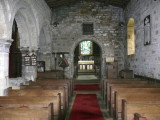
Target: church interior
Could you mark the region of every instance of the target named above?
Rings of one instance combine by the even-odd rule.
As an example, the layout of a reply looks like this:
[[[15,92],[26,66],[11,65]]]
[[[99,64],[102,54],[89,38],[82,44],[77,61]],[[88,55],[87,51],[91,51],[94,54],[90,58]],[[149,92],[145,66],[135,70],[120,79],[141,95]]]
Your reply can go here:
[[[0,120],[160,120],[160,29],[160,0],[0,0]]]

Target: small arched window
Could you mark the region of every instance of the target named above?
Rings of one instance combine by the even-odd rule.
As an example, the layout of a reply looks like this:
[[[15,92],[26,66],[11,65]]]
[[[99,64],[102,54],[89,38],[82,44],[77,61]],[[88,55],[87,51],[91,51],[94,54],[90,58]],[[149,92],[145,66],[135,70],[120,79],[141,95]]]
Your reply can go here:
[[[127,26],[127,47],[128,55],[132,55],[135,54],[135,40],[134,27],[134,19],[132,18],[130,18],[128,23]]]

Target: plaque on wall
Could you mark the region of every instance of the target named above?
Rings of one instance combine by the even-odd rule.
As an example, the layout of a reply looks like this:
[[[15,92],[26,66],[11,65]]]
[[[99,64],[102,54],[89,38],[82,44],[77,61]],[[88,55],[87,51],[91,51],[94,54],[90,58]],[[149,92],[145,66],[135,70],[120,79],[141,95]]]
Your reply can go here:
[[[83,35],[93,35],[94,34],[93,27],[93,23],[83,23],[82,28],[83,26]]]
[[[37,64],[37,59],[36,55],[32,54],[31,57],[31,66],[36,66]]]
[[[24,57],[24,65],[26,66],[30,66],[31,64],[31,56],[27,55],[25,56]]]
[[[149,14],[146,18],[145,16],[144,23],[144,46],[151,44],[151,21],[150,16]]]

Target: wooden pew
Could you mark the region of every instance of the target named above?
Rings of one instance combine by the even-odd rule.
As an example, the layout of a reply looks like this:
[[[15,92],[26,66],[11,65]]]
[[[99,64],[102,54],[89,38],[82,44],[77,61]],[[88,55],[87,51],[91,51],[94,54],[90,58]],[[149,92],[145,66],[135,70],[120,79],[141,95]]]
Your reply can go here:
[[[53,72],[37,72],[37,79],[46,78],[55,78],[56,80],[57,76],[57,71]]]
[[[70,82],[71,81],[65,80],[49,80],[45,79],[47,80],[38,80],[35,82],[31,81],[30,80],[29,85],[52,85],[59,86],[63,86],[67,89],[69,97],[70,99],[72,95],[72,88]]]
[[[121,119],[122,115],[122,110],[123,112],[122,107],[122,101],[123,99],[128,100],[132,101],[130,102],[133,103],[146,103],[144,102],[149,103],[160,103],[160,93],[152,93],[142,92],[142,94],[140,90],[139,93],[135,92],[136,93],[119,93],[118,97],[119,98],[115,97],[116,99],[115,104],[115,108],[114,106],[115,110],[114,111],[116,119]],[[131,98],[133,100],[130,100]]]
[[[51,113],[51,106],[47,107],[49,108],[33,108],[35,109],[27,108],[0,108],[0,120],[34,120],[32,119],[37,120],[53,120]]]
[[[117,88],[112,88],[111,90],[111,94],[110,103],[109,103],[111,107],[111,113],[113,110],[113,114],[115,109],[115,103],[117,106],[117,103],[116,103],[119,96],[118,93],[123,93],[121,94],[126,93],[130,94],[135,93],[160,93],[160,88],[143,88],[145,87],[141,88],[143,87],[139,88],[134,88],[136,87],[132,88],[127,88],[115,87]]]
[[[116,83],[126,82],[130,82],[135,81],[133,82],[140,81],[142,80],[140,79],[124,79],[118,78],[120,79],[108,79],[102,80],[102,86],[101,84],[102,88],[102,94],[105,101],[106,94],[108,93],[106,93],[107,89],[107,84],[110,83],[114,83],[118,82]],[[143,80],[143,82],[144,82],[144,81]]]
[[[65,92],[68,99],[67,99],[67,104],[70,98],[71,98],[71,93],[70,93],[70,90],[69,87],[67,83],[60,83],[60,82],[47,82],[47,81],[37,81],[37,82],[32,82],[32,81],[30,82],[29,86],[43,86],[43,88],[46,88],[48,89],[51,88],[51,85],[52,87],[64,87],[65,90]],[[46,86],[48,86],[46,87]],[[50,87],[49,87],[50,86]]]
[[[142,82],[138,83],[140,82],[135,83],[133,82],[134,83],[129,84],[131,83],[124,83],[110,84],[109,85],[107,89],[107,94],[106,101],[107,105],[110,105],[111,101],[111,90],[115,88],[153,88],[156,86],[154,84],[150,84],[140,83]],[[106,107],[110,107],[112,106],[108,106]]]
[[[34,108],[32,109],[37,108],[47,108],[51,106],[52,110],[51,109],[52,120],[54,117],[56,118],[57,116],[54,116],[53,110],[54,112],[53,103],[54,102],[53,99],[57,99],[58,98],[54,96],[50,97],[34,97],[18,96],[0,96],[0,108],[14,108],[12,107],[17,108]]]
[[[141,79],[136,79],[138,78],[129,79],[131,78],[127,79],[118,78],[116,79],[105,79],[101,80],[101,87],[103,99],[105,94],[106,88],[106,82],[113,81],[130,81],[134,80],[137,81],[135,80],[141,81]]]
[[[147,118],[147,120],[159,120],[160,118],[160,105],[159,101],[158,103],[150,103],[142,101],[144,102],[142,103],[130,103],[130,101],[123,100],[122,103],[123,106],[122,110],[123,108],[122,115],[122,120],[132,120],[134,117],[134,113],[138,113]]]
[[[35,96],[39,97],[43,97],[45,100],[45,97],[51,96],[55,96],[56,98],[57,99],[53,99],[54,109],[54,115],[62,116],[61,115],[61,98],[60,93],[59,93],[55,90],[42,90],[36,89],[28,90],[30,89],[22,90],[16,90],[8,89],[8,96],[32,96],[36,97]]]
[[[42,78],[40,79],[39,79],[35,82],[40,81],[47,81],[45,82],[49,81],[62,82],[67,82],[65,83],[69,84],[71,91],[72,93],[74,89],[74,84],[73,79],[56,79],[50,78],[46,79]]]
[[[55,78],[55,79],[59,78],[63,78],[63,71],[58,71],[57,69],[57,71],[43,72],[37,72],[37,77],[38,79],[45,78],[53,78],[51,79]]]
[[[68,93],[66,89],[64,89],[66,88],[62,86],[58,86],[44,85],[22,85],[21,84],[20,89],[36,89],[51,90],[59,90],[58,94],[59,93],[61,93],[61,106],[63,107],[60,107],[64,110],[66,110],[69,104],[68,99],[69,101],[68,94]]]
[[[121,81],[110,81],[106,82],[106,92],[105,90],[106,94],[106,98],[108,93],[109,95],[110,87],[111,85],[116,84],[146,84],[148,82],[146,81],[133,80],[135,81],[126,80],[128,81],[125,80]]]

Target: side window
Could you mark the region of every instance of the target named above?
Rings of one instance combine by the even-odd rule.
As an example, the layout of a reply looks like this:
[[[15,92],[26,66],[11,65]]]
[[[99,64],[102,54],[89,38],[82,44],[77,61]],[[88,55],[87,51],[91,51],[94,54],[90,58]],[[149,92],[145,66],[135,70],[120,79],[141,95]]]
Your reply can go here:
[[[128,23],[127,26],[127,51],[128,53],[126,54],[131,55],[135,54],[135,40],[134,27],[134,19],[132,18],[130,18]]]

